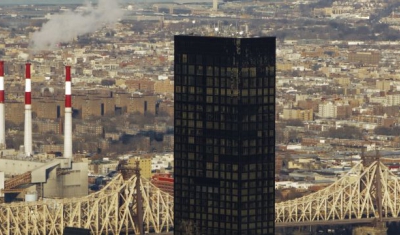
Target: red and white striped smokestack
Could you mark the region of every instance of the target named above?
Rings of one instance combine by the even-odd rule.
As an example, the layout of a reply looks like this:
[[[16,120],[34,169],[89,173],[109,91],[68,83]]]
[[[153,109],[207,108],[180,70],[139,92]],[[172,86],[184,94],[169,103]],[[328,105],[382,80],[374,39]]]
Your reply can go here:
[[[29,157],[30,156],[32,155],[32,123],[31,102],[31,65],[30,63],[26,63],[26,68],[25,75],[26,73],[25,86],[25,113],[24,134],[24,144],[25,156]]]
[[[0,149],[5,149],[6,145],[5,134],[5,103],[4,82],[4,61],[0,61]]]
[[[71,83],[71,66],[67,66],[65,67],[66,71],[66,75],[65,92],[65,112],[64,133],[64,157],[67,158],[72,158],[72,109],[71,92],[72,88]]]

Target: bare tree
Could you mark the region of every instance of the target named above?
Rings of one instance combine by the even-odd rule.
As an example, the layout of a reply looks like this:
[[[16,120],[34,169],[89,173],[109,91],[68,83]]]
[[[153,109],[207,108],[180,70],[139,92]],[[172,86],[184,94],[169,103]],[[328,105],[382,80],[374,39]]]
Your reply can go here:
[[[192,220],[181,220],[178,224],[178,230],[182,231],[184,235],[201,235],[201,233],[199,228],[197,224]]]

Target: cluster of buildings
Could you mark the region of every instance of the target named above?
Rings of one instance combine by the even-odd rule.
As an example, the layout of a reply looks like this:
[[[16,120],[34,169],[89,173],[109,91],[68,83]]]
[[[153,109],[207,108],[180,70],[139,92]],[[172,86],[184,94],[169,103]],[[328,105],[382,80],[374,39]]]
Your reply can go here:
[[[377,149],[386,150],[390,152],[381,154],[384,159],[388,158],[387,164],[396,171],[399,144],[399,140],[396,133],[390,130],[396,130],[400,119],[399,106],[400,96],[398,70],[397,43],[388,41],[323,41],[317,40],[286,40],[278,46],[277,75],[277,142],[278,148],[276,161],[277,177],[282,183],[277,184],[276,188],[290,187],[301,188],[327,184],[333,182],[343,175],[352,166],[360,161],[362,148],[371,151]]]
[[[360,2],[356,1],[334,1],[331,6],[318,7],[314,8],[313,12],[316,17],[325,17],[341,19],[359,20],[360,19],[370,19],[371,15],[382,10],[386,8],[389,3],[384,1],[364,1]]]
[[[215,2],[205,4],[142,3],[143,5],[124,6],[124,16],[115,24],[103,27],[93,33],[79,36],[69,43],[61,43],[50,51],[32,51],[29,39],[33,32],[40,29],[40,25],[71,6],[13,6],[0,9],[0,56],[7,61],[5,69],[5,119],[8,124],[7,138],[14,140],[13,147],[18,148],[18,136],[26,119],[23,114],[24,106],[23,65],[27,59],[32,65],[32,130],[36,137],[32,148],[45,154],[39,160],[21,163],[18,154],[0,164],[11,169],[49,169],[49,162],[60,161],[55,152],[62,152],[64,145],[54,136],[65,134],[65,107],[63,87],[64,63],[71,65],[72,84],[73,152],[94,153],[90,161],[84,157],[75,159],[76,175],[90,172],[89,184],[67,185],[72,191],[76,186],[86,193],[89,186],[97,185],[120,169],[132,169],[138,160],[142,176],[176,197],[175,216],[183,224],[195,220],[200,222],[195,226],[212,234],[221,234],[225,231],[274,234],[273,223],[262,224],[266,219],[275,217],[272,202],[276,190],[287,188],[307,189],[324,186],[337,180],[364,157],[360,150],[385,149],[379,153],[394,172],[398,171],[397,155],[400,141],[395,131],[400,119],[400,92],[397,41],[363,39],[352,40],[322,39],[316,30],[314,38],[299,39],[297,35],[286,35],[270,41],[262,41],[265,54],[255,59],[257,52],[250,45],[258,42],[247,42],[245,37],[237,44],[224,37],[214,48],[202,48],[209,43],[205,38],[177,36],[178,42],[174,40],[173,35],[186,34],[223,36],[248,36],[283,35],[285,30],[300,29],[306,32],[314,27],[288,24],[284,20],[332,19],[355,28],[365,25],[367,20],[387,7],[386,3],[379,1],[335,1],[331,6],[320,6],[308,1],[244,2]],[[233,51],[221,50],[226,45],[246,48],[250,55],[246,57]],[[396,30],[396,13],[382,19],[390,29]],[[72,174],[64,170],[54,170],[50,183]],[[230,69],[233,65],[232,54],[244,61],[239,70]],[[245,133],[246,139],[237,139],[238,131]],[[136,152],[120,159],[116,158],[132,150]],[[308,13],[301,13],[306,6],[314,6]],[[171,170],[175,167],[176,179],[172,178]],[[189,41],[198,47],[192,48],[186,46]],[[241,75],[244,83],[234,83]],[[185,234],[184,230],[177,228],[177,234]],[[240,156],[246,156],[247,162],[240,161]],[[0,173],[0,188],[4,177]],[[70,196],[67,190],[60,196]],[[243,227],[237,221],[247,221]],[[336,34],[336,30],[322,35]],[[209,79],[199,82],[204,75]],[[244,121],[238,125],[239,116]],[[60,190],[50,196],[60,195]],[[254,69],[262,64],[262,70]]]
[[[113,127],[105,128],[104,117],[135,114],[156,116],[161,115],[173,117],[173,44],[172,35],[184,33],[211,35],[274,35],[274,31],[285,26],[278,19],[302,17],[300,5],[307,6],[308,2],[280,1],[272,3],[258,2],[222,2],[214,1],[213,4],[170,4],[152,3],[124,6],[124,16],[115,24],[100,29],[93,33],[76,37],[71,43],[60,43],[55,50],[32,53],[29,39],[35,31],[40,30],[40,24],[49,20],[60,11],[64,11],[75,6],[13,6],[1,8],[1,17],[5,26],[1,32],[0,48],[3,54],[3,58],[10,61],[6,66],[6,98],[7,120],[18,126],[24,119],[20,111],[23,107],[21,82],[23,71],[22,61],[29,59],[32,64],[32,108],[35,118],[34,122],[35,132],[42,133],[62,133],[63,104],[60,89],[63,63],[72,64],[73,104],[73,117],[80,120],[74,128],[74,136],[89,134],[104,139],[81,147],[79,151],[95,152],[100,145],[103,151],[109,149],[110,143],[105,136],[123,136],[125,130],[133,135],[150,129],[146,124],[137,126],[130,121],[112,121]],[[396,42],[344,41],[318,39],[300,40],[290,40],[294,35],[289,35],[282,41],[279,37],[277,65],[278,76],[277,87],[283,94],[278,96],[277,118],[281,120],[300,119],[304,121],[313,121],[319,118],[352,119],[355,112],[365,114],[363,93],[368,85],[369,102],[380,103],[389,108],[399,102],[396,92],[395,70],[394,65],[396,58],[391,51]],[[318,12],[324,10],[323,16],[332,18],[346,16],[351,12],[362,16],[375,14],[388,5],[384,3],[367,1],[357,4],[352,1],[341,1],[329,6],[320,7],[317,5],[313,8],[312,17],[318,16]],[[264,24],[256,23],[260,20],[272,19],[267,29]],[[38,150],[43,145],[52,144],[42,140],[36,144]],[[18,19],[21,26],[17,28],[11,19]],[[146,151],[152,151],[156,146],[151,143]],[[369,78],[374,78],[378,81],[371,86]],[[165,143],[162,149],[170,149],[170,144]],[[383,112],[381,120],[390,119],[390,114],[385,118]],[[386,91],[385,95],[376,93],[377,90]],[[322,90],[329,87],[326,95]],[[337,94],[336,98],[329,94]],[[313,89],[303,89],[307,86]],[[370,130],[375,125],[369,125]],[[335,84],[334,88],[328,84]]]
[[[360,125],[361,120],[369,119],[374,121],[365,121],[366,125],[370,124],[367,130],[372,131],[377,125],[385,125],[390,126],[397,122],[398,113],[393,110],[399,103],[399,85],[395,60],[389,51],[397,50],[391,42],[359,42],[355,46],[354,42],[336,41],[327,42],[326,46],[321,49],[320,45],[314,45],[310,42],[289,40],[284,42],[278,50],[279,59],[277,63],[278,73],[277,86],[281,88],[278,93],[277,105],[278,111],[278,118],[282,120],[297,119],[307,122],[322,119],[334,119],[343,123],[344,120],[353,121],[360,121],[356,125]],[[292,74],[297,75],[293,79]],[[318,52],[316,56],[313,52]]]

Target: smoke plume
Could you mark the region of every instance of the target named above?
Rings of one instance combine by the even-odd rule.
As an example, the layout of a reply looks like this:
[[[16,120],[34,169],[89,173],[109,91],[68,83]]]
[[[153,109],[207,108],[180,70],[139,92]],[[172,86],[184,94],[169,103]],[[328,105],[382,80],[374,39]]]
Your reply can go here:
[[[56,48],[57,44],[71,41],[78,36],[93,32],[100,28],[106,24],[111,24],[117,22],[122,17],[123,13],[122,9],[119,6],[117,0],[99,0],[97,7],[95,7],[88,3],[84,9],[80,11],[76,10],[71,12],[70,10],[60,14],[51,16],[50,20],[44,24],[40,30],[32,34],[30,45],[31,49],[35,51],[44,50],[51,50]]]

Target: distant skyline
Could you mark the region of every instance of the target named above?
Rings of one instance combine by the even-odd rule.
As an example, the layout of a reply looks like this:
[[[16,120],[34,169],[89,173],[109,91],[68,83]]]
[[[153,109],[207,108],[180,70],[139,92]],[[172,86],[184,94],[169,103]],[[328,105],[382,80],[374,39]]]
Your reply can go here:
[[[64,5],[67,4],[82,4],[86,2],[86,0],[0,0],[0,5],[20,5],[51,4],[51,5],[56,4]],[[151,2],[178,2],[182,3],[187,2],[212,2],[212,0],[119,0],[120,3],[130,3]],[[88,2],[98,3],[98,0],[92,0]]]

